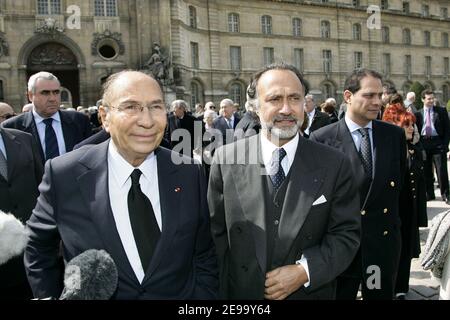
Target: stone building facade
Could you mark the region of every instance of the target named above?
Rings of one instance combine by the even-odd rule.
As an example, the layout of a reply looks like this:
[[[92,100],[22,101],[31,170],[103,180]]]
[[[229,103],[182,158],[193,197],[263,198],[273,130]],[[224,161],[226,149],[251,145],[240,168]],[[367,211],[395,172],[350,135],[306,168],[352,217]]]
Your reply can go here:
[[[17,109],[27,102],[25,94],[27,78],[39,69],[53,72],[62,80],[64,104],[89,106],[95,104],[101,93],[101,84],[110,74],[125,69],[140,69],[156,75],[164,85],[167,102],[181,97],[191,104],[230,97],[242,106],[245,101],[245,89],[252,73],[267,63],[283,60],[294,64],[304,73],[312,92],[319,101],[331,95],[340,100],[345,75],[354,68],[361,66],[375,69],[383,73],[387,82],[394,84],[400,92],[406,92],[415,80],[435,90],[439,99],[448,101],[450,88],[449,67],[450,0],[259,0],[89,0],[0,0],[0,99],[11,103]]]

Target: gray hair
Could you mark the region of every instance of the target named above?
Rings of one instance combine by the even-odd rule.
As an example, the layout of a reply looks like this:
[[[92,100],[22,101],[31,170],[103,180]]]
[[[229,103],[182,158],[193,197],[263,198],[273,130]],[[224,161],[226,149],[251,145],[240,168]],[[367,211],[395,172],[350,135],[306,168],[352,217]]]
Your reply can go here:
[[[51,73],[43,71],[32,75],[29,79],[28,84],[28,91],[33,93],[34,95],[36,92],[36,84],[39,79],[49,80],[58,82],[59,86],[60,85],[60,81],[59,80],[56,76]]]
[[[406,96],[406,99],[411,101],[411,100],[416,98],[416,96],[415,92],[408,92]]]
[[[306,95],[305,96],[305,100],[308,99],[312,99],[310,100],[314,101],[314,96],[312,94],[308,94]]]
[[[221,104],[223,103],[224,104],[233,106],[234,102],[230,99],[228,98],[223,99],[220,103]]]
[[[174,100],[171,105],[171,110],[174,111],[177,109],[182,108],[185,110],[183,111],[189,111],[189,108],[186,101],[182,100]]]

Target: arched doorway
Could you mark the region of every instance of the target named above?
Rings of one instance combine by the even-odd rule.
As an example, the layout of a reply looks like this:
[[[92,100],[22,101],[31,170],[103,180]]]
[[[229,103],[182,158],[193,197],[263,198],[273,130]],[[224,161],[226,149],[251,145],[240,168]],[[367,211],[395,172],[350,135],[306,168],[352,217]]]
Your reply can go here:
[[[65,99],[64,104],[68,107],[77,107],[80,103],[78,62],[76,57],[70,49],[60,43],[52,42],[48,42],[39,45],[32,50],[27,60],[27,80],[33,74],[40,71],[45,71],[53,73],[60,81],[65,93],[71,99]]]

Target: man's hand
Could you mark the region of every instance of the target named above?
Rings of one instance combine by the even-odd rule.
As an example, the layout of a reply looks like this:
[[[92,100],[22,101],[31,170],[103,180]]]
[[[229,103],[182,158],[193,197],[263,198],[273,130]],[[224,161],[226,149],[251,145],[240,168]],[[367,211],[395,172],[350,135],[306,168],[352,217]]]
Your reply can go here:
[[[278,268],[266,273],[265,290],[265,299],[272,300],[283,300],[292,293],[297,290],[309,280],[306,272],[302,265],[298,264],[299,265],[289,265]]]

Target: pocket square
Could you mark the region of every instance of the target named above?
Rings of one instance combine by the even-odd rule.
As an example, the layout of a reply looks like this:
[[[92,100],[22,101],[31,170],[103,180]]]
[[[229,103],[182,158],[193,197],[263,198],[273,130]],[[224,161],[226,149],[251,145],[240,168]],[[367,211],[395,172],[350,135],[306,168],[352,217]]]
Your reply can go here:
[[[327,202],[327,200],[324,195],[321,195],[320,197],[313,202],[312,206],[318,205],[323,203]]]

